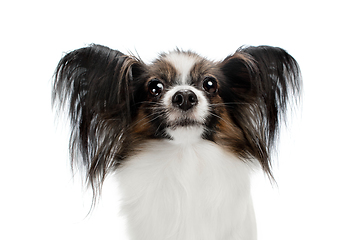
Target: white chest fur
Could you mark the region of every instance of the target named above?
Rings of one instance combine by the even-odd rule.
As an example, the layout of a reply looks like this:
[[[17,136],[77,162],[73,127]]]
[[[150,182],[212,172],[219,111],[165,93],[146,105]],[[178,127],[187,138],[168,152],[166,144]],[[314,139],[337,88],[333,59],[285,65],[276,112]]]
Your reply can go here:
[[[130,158],[119,170],[118,174],[122,196],[122,210],[128,221],[128,230],[131,240],[251,240],[256,239],[256,225],[250,193],[249,166],[235,156],[209,141],[203,140],[191,141],[186,144],[167,140],[149,142],[137,155]]]

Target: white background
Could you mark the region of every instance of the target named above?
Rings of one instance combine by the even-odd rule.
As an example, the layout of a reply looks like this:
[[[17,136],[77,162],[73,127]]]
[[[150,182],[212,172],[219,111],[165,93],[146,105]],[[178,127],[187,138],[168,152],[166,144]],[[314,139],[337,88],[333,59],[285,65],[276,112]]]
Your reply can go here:
[[[359,41],[359,4],[355,1],[250,1],[131,1],[43,1],[34,0],[30,1],[3,1],[0,7],[1,41],[0,62],[0,188],[0,239],[124,239],[122,222],[116,218],[116,201],[109,185],[105,190],[104,200],[94,212],[86,218],[91,196],[82,189],[78,175],[72,176],[67,153],[68,131],[62,120],[57,125],[51,107],[51,78],[57,63],[65,52],[94,43],[102,44],[124,52],[137,52],[147,63],[156,57],[158,53],[179,47],[186,50],[191,49],[212,60],[221,60],[242,45],[272,45],[284,48],[297,59],[302,70],[304,85],[302,112],[297,114],[288,129],[283,135],[275,168],[275,175],[278,185],[272,187],[260,173],[254,177],[254,198],[258,221],[259,240],[277,240],[360,239],[360,210],[359,103]]]

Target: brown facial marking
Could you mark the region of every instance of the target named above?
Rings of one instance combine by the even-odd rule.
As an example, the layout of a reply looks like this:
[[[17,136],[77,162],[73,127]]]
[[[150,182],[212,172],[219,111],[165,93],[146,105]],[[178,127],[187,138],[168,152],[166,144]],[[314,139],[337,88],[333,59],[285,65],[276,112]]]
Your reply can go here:
[[[149,81],[150,80],[153,78],[159,78],[157,79],[167,82],[165,83],[170,83],[174,81],[176,79],[177,73],[175,68],[169,62],[159,59],[151,65],[149,67],[150,77]]]
[[[239,145],[245,144],[245,138],[242,131],[234,124],[230,117],[227,113],[225,107],[223,112],[222,113],[221,119],[220,117],[217,127],[218,129],[214,137],[215,142],[227,148],[231,151],[238,152],[234,150],[237,149]]]
[[[132,127],[132,132],[136,134],[142,134],[147,133],[150,126],[150,122],[148,118],[148,116],[144,111],[143,109],[140,109],[138,114],[134,122],[134,124]]]

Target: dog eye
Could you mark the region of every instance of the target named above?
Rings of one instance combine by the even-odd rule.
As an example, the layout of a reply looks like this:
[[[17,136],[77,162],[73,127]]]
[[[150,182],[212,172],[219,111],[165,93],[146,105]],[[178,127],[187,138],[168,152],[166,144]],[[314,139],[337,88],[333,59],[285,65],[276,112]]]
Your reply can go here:
[[[163,90],[164,87],[160,80],[156,79],[152,79],[148,84],[148,89],[151,95],[154,96],[159,96]]]
[[[213,77],[206,77],[203,82],[203,86],[204,90],[210,93],[215,93],[217,90],[218,89],[216,79]]]

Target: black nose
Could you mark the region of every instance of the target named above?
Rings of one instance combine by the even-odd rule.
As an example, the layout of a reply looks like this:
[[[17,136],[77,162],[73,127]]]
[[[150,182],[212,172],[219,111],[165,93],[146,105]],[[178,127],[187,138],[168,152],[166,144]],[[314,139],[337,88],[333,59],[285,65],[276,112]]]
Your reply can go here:
[[[172,100],[173,106],[177,107],[183,110],[184,111],[186,111],[190,109],[198,103],[198,100],[196,95],[193,91],[189,90],[180,90],[176,92],[172,98]]]

